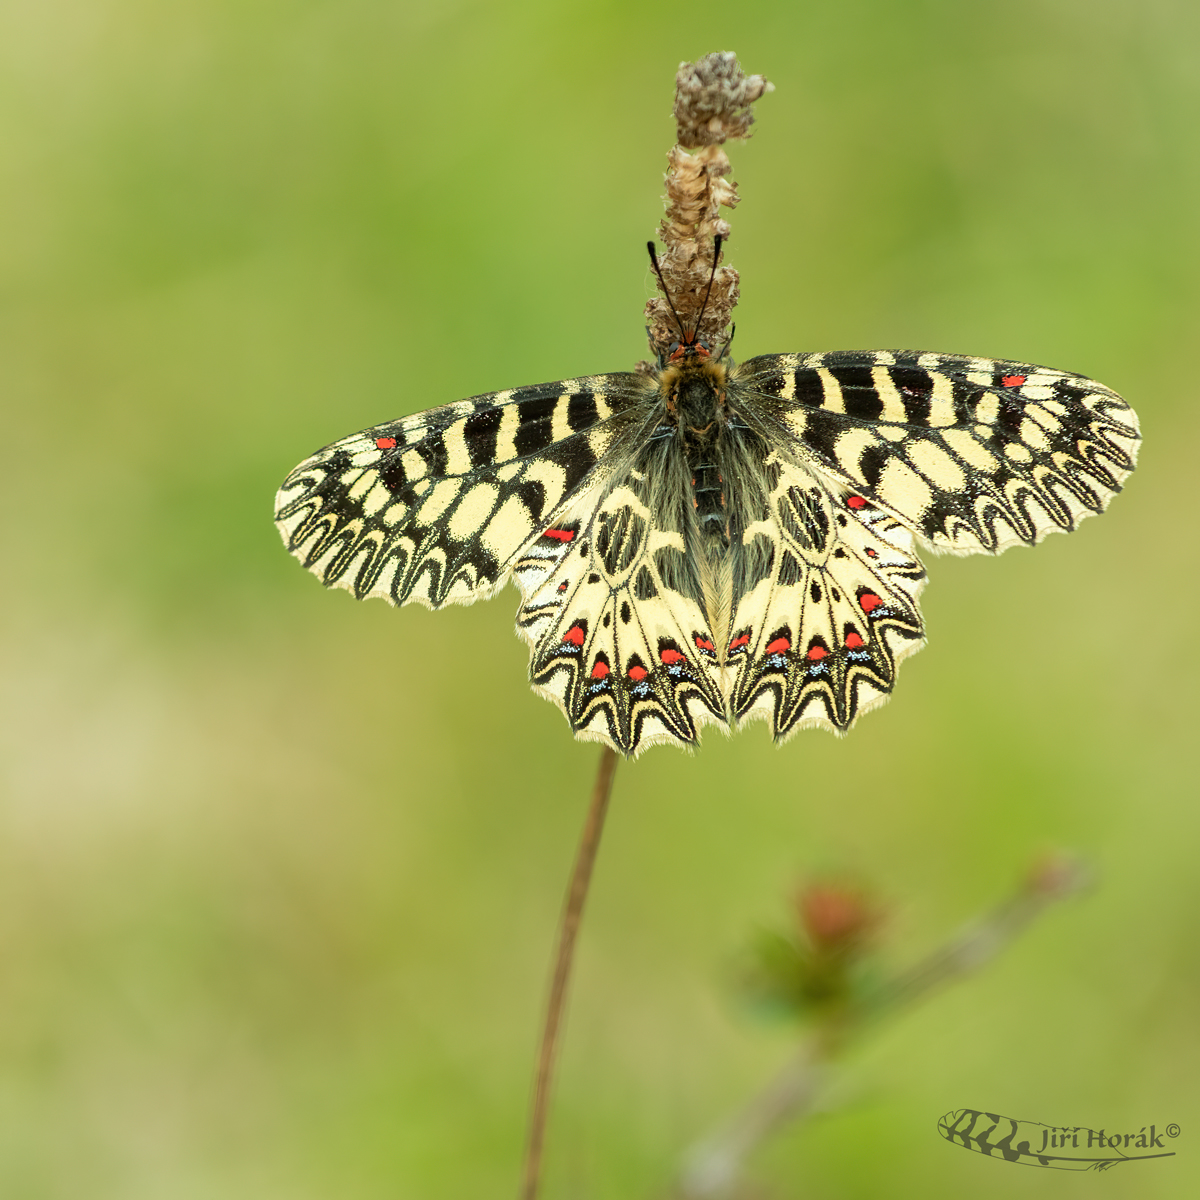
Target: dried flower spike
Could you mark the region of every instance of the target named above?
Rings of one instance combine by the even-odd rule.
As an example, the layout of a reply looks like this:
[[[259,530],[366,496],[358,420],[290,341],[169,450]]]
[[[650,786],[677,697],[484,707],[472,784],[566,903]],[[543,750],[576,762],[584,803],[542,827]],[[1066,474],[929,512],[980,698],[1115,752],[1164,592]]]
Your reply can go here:
[[[674,110],[678,143],[668,154],[666,213],[660,227],[662,281],[686,330],[711,346],[721,345],[730,337],[730,317],[739,297],[739,275],[732,267],[718,268],[706,307],[703,303],[713,265],[714,237],[730,238],[730,225],[719,216],[721,207],[733,208],[738,202],[736,187],[725,179],[732,169],[721,144],[729,138],[748,138],[753,117],[750,105],[773,87],[762,75],[745,76],[732,52],[709,54],[694,64],[682,63],[677,75]],[[666,299],[656,296],[645,306],[651,350],[656,359],[664,357],[681,333]],[[703,323],[695,327],[703,305]]]
[[[676,76],[676,94],[673,113],[677,123],[677,140],[680,146],[692,148],[723,143],[728,138],[747,138],[754,119],[750,105],[775,88],[761,75],[745,76],[733,52],[717,52],[707,55],[693,64],[682,63]]]

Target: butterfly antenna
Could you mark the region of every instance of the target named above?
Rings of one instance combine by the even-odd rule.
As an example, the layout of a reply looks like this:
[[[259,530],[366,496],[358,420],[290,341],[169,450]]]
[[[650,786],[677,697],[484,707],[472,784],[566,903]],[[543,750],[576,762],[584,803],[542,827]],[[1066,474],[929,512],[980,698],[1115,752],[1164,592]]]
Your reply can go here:
[[[679,317],[671,299],[670,292],[663,277],[658,261],[653,241],[648,241],[647,245],[653,269],[658,279],[669,307],[679,328],[683,341],[687,343],[687,334],[682,322]]]
[[[699,333],[700,326],[711,292],[720,255],[723,238],[719,235],[714,236],[714,251],[712,267],[707,289],[697,318],[693,335],[693,342]]]

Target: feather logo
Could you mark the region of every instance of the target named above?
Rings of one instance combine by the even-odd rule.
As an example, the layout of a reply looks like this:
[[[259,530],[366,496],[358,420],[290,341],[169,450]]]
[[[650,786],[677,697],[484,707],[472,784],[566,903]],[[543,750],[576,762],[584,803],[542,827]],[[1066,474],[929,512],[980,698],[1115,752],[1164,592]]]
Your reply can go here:
[[[1010,1118],[998,1114],[963,1108],[944,1115],[938,1122],[938,1132],[946,1140],[984,1155],[1022,1164],[1065,1170],[1107,1170],[1119,1163],[1174,1156],[1175,1151],[1166,1151],[1164,1139],[1179,1137],[1180,1127],[1172,1122],[1159,1132],[1157,1126],[1142,1127],[1137,1133],[1111,1133],[1080,1126],[1056,1126]]]

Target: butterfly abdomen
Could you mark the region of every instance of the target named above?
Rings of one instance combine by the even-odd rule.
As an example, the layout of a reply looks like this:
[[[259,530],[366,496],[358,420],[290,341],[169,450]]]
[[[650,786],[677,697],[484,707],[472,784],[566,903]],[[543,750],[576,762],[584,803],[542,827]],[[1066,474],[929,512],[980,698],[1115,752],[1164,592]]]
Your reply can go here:
[[[700,461],[692,463],[692,485],[693,503],[700,526],[705,535],[718,538],[724,545],[728,546],[728,521],[724,491],[724,483],[718,467],[710,455],[699,455]]]

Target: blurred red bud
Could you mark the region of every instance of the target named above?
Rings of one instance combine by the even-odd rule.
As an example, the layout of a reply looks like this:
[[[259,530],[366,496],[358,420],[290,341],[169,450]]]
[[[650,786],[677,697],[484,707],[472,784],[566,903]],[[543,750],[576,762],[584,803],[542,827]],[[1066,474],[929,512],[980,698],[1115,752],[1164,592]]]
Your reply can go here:
[[[1053,851],[1042,855],[1034,861],[1026,877],[1025,889],[1035,895],[1053,899],[1061,898],[1081,889],[1087,883],[1087,871],[1079,859],[1065,852]]]
[[[816,951],[844,951],[858,946],[878,924],[881,913],[862,888],[850,884],[831,881],[822,881],[804,885],[797,894],[795,902],[801,928]]]

